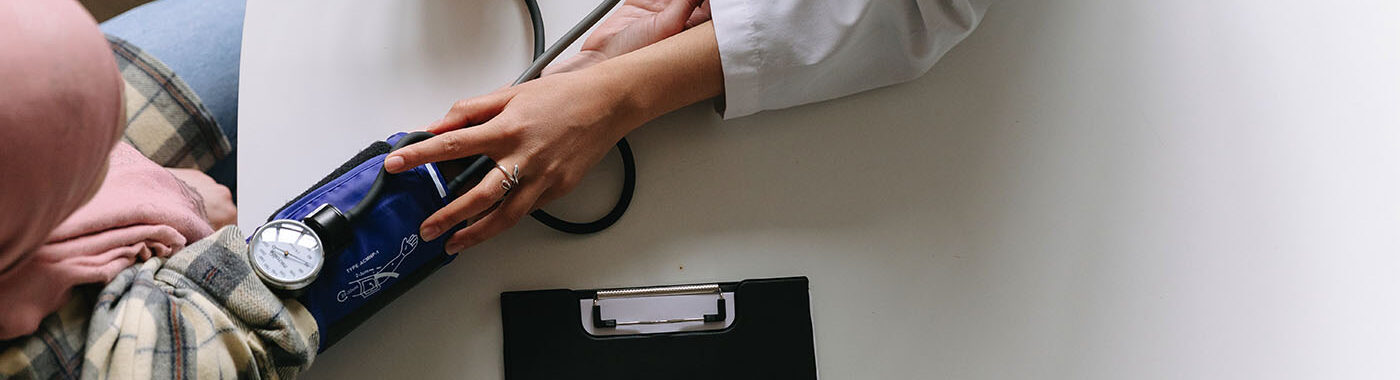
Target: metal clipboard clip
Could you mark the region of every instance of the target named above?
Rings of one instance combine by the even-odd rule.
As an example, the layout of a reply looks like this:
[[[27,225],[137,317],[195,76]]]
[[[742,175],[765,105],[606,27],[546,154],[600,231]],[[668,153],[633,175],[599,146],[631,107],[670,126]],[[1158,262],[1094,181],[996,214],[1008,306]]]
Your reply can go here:
[[[631,288],[603,290],[596,291],[592,304],[592,323],[595,328],[615,328],[619,326],[664,324],[690,322],[723,322],[726,317],[726,302],[720,284],[707,284],[703,285],[686,285]],[[693,295],[703,295],[712,294],[717,296],[716,303],[718,311],[714,314],[705,314],[699,317],[674,318],[657,320],[618,321],[614,319],[603,320],[599,301],[607,299],[638,298],[643,297]]]

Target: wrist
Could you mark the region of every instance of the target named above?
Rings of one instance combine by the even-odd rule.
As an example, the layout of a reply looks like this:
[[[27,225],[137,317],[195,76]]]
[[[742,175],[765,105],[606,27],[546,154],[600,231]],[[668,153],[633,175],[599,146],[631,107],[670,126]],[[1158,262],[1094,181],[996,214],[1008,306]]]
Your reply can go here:
[[[607,124],[614,137],[621,138],[648,121],[660,115],[647,86],[643,85],[624,68],[614,69],[608,65],[598,64],[574,73],[592,82],[590,88],[596,89],[596,95],[603,97],[608,109],[602,112],[607,115]]]
[[[701,25],[646,47],[604,61],[591,67],[602,76],[612,76],[611,83],[620,87],[618,93],[626,95],[626,102],[645,122],[685,106],[721,95],[723,91],[723,75],[713,25],[707,22]]]
[[[617,137],[623,136],[646,122],[684,106],[720,95],[723,91],[723,77],[713,25],[707,22],[670,38],[635,51],[611,58],[573,73],[593,82],[591,86],[608,99],[610,118]]]

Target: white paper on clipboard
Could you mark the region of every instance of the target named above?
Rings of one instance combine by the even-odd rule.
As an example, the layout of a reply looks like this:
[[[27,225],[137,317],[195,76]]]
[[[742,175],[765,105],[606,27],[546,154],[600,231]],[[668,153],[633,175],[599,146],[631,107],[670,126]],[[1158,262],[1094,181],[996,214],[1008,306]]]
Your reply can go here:
[[[706,314],[716,314],[716,297],[713,293],[693,295],[661,296],[647,297],[607,299],[599,301],[602,319],[615,319],[619,321],[656,320],[696,317]],[[579,299],[580,322],[588,334],[599,336],[646,334],[685,331],[704,331],[727,329],[733,323],[737,310],[733,292],[721,292],[727,304],[724,321],[707,323],[702,321],[655,324],[644,324],[620,326],[613,328],[598,328],[592,324],[592,312],[593,298]]]

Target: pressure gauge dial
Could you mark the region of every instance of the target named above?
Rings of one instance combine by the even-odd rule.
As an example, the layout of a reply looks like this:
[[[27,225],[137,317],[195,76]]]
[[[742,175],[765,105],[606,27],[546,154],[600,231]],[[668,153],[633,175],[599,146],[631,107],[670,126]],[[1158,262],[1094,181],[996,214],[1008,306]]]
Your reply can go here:
[[[297,220],[279,219],[265,224],[254,232],[249,245],[249,259],[257,275],[270,287],[276,290],[295,291],[303,289],[316,278],[322,267],[325,257],[325,251],[321,240],[317,234],[305,224]]]

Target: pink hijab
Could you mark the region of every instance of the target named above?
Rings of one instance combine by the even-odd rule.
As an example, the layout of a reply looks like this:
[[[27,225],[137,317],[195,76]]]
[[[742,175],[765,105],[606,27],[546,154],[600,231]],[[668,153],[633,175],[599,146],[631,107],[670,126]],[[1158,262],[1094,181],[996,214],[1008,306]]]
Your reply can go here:
[[[202,215],[202,202],[183,183],[124,143],[115,145],[125,124],[121,93],[123,86],[109,47],[90,15],[75,1],[67,0],[0,1],[0,145],[0,221],[0,341],[34,332],[42,318],[61,307],[74,285],[106,282],[137,260],[169,254],[213,232]]]

